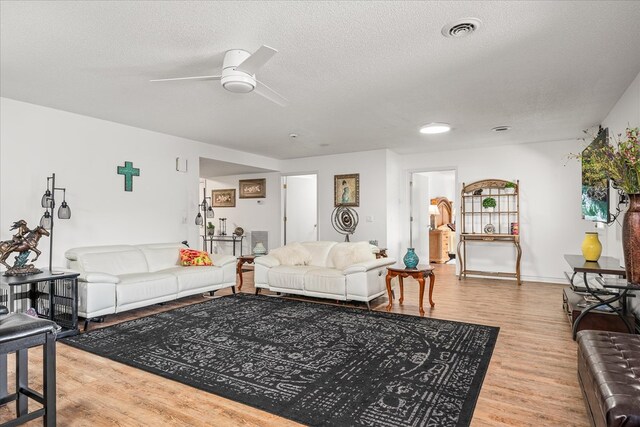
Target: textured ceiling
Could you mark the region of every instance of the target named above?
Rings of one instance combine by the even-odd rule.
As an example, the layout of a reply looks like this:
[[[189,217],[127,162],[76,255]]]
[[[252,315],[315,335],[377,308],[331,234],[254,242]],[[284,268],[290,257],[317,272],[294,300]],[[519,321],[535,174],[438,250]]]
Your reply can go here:
[[[386,148],[405,154],[439,149],[578,138],[583,128],[599,123],[640,70],[640,1],[584,2],[461,2],[156,2],[94,1],[72,2],[1,1],[0,6],[0,84],[2,96],[268,156],[286,158]],[[258,74],[258,78],[287,97],[291,104],[284,109],[254,94],[234,94],[224,91],[217,81],[150,84],[148,79],[219,73],[224,51],[238,47],[252,52],[264,43],[281,51]],[[448,39],[439,34],[443,24],[469,15],[483,21],[482,29],[468,38]],[[421,125],[433,121],[450,122],[455,129],[447,135],[424,136],[416,131]],[[500,135],[490,132],[491,127],[510,124],[514,130]],[[294,141],[287,136],[293,132],[301,135]]]

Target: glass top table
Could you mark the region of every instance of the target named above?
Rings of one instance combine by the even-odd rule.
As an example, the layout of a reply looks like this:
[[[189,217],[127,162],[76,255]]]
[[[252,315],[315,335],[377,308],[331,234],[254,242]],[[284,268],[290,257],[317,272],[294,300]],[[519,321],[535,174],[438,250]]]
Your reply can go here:
[[[593,302],[585,307],[573,323],[573,337],[575,341],[580,321],[590,312],[600,307],[604,307],[621,317],[630,333],[634,333],[634,328],[627,318],[627,298],[630,291],[640,290],[640,285],[627,283],[625,269],[621,267],[618,259],[611,257],[600,257],[597,262],[586,261],[582,255],[563,255],[573,272],[569,280],[573,289],[575,274],[583,273],[584,293],[589,295]],[[601,288],[595,288],[589,285],[587,274],[595,274]],[[604,277],[604,275],[615,276],[619,277]]]

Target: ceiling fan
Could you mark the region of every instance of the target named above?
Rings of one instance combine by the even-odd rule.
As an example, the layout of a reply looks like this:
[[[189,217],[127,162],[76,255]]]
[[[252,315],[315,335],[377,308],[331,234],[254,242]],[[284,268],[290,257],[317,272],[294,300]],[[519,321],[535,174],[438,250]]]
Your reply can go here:
[[[252,91],[281,106],[286,106],[288,103],[287,99],[260,81],[257,80],[255,75],[256,71],[266,64],[278,51],[263,44],[257,51],[252,54],[244,50],[238,49],[229,50],[224,55],[222,75],[185,77],[149,80],[152,82],[159,82],[189,80],[199,81],[212,80],[220,80],[223,88],[231,92],[238,93],[247,93]]]

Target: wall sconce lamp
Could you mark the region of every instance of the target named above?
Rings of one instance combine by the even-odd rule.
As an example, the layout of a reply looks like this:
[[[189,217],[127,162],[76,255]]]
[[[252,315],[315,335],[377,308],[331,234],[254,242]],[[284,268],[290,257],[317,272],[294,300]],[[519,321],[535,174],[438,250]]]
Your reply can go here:
[[[53,211],[56,205],[55,198],[55,191],[63,191],[63,200],[58,209],[57,215],[59,219],[71,219],[71,211],[69,206],[66,201],[66,188],[55,187],[55,172],[49,177],[47,177],[47,187],[45,192],[41,199],[41,206],[46,209],[40,221],[40,226],[48,230],[50,234],[49,239],[49,271],[52,272],[53,237],[54,222]]]

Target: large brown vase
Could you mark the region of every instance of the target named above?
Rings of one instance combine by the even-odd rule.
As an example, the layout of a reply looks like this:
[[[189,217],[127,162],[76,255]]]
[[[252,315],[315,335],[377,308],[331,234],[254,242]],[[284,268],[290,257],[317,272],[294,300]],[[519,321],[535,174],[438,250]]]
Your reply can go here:
[[[622,237],[623,249],[626,271],[627,280],[632,283],[640,283],[640,194],[630,194],[630,205],[624,217],[622,231]]]

